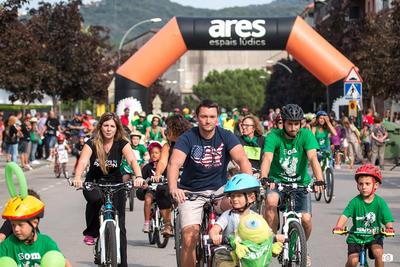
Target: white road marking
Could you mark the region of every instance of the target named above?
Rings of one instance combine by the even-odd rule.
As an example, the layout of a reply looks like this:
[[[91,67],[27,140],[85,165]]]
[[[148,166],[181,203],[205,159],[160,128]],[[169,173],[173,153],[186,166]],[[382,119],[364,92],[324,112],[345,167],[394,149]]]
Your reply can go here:
[[[44,189],[43,187],[41,191],[47,191],[48,189],[46,186]]]

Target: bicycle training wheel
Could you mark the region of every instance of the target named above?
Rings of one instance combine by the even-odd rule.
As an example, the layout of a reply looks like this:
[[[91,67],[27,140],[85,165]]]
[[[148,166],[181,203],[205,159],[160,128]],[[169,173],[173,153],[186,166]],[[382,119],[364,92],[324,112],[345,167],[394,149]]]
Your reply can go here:
[[[288,236],[289,242],[289,258],[288,267],[305,267],[307,263],[307,247],[306,238],[304,230],[302,226],[299,222],[294,221],[290,223],[289,228]]]
[[[330,203],[332,201],[334,189],[334,179],[333,172],[331,168],[329,168],[326,170],[325,177],[325,182],[326,184],[324,192],[324,198],[326,203]]]
[[[157,233],[158,237],[156,239],[157,247],[160,248],[165,248],[167,245],[169,240],[169,236],[165,236],[161,235],[159,231],[157,229]],[[159,219],[158,217],[160,228],[161,229],[163,229],[164,225],[164,221],[160,214],[159,215]]]
[[[177,267],[181,267],[181,258],[182,242],[181,237],[182,239],[181,230],[181,226],[179,213],[176,209],[174,212],[174,235],[176,259]]]
[[[105,230],[105,246],[106,262],[105,266],[116,267],[117,267],[117,251],[116,234],[116,230],[115,226],[113,222],[110,221],[106,223]]]

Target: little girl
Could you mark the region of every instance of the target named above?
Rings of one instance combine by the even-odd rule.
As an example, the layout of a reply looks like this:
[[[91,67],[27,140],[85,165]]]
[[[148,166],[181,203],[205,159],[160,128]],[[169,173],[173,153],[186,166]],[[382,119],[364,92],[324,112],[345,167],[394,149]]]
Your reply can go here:
[[[160,210],[160,212],[164,220],[164,229],[162,229],[161,234],[165,236],[172,235],[171,212],[171,207],[172,205],[169,194],[168,185],[159,185],[155,191],[148,188],[148,184],[145,184],[142,188],[137,189],[136,195],[138,199],[144,201],[144,219],[143,232],[147,233],[149,232],[151,211],[151,206],[155,198],[155,200]],[[149,184],[153,182],[161,182],[155,177],[153,178],[159,159],[160,161],[162,145],[158,142],[152,142],[148,147],[148,151],[150,155],[150,159],[149,163],[145,165],[142,169],[143,180],[144,179],[152,178]]]

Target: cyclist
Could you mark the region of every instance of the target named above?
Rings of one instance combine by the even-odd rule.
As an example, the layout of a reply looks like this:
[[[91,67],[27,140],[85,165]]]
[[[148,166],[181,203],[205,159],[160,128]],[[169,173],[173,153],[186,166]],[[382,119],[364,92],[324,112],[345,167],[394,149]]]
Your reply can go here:
[[[149,153],[145,146],[144,145],[140,143],[142,136],[142,134],[138,131],[133,131],[130,133],[131,145],[131,146],[134,151],[139,166],[143,166],[143,165],[149,158]]]
[[[330,136],[332,135],[336,137],[337,133],[335,129],[332,125],[329,118],[327,113],[324,111],[318,111],[316,115],[316,119],[315,124],[312,128],[312,130],[313,134],[314,134],[319,146],[319,150],[324,151],[331,151],[330,142]]]
[[[140,168],[137,162],[132,149],[127,139],[123,128],[118,116],[114,113],[107,112],[102,115],[96,127],[93,137],[87,141],[82,151],[78,164],[73,182],[74,186],[78,188],[82,187],[82,183],[81,176],[88,163],[90,163],[89,170],[86,176],[86,181],[90,182],[107,183],[119,183],[123,181],[120,167],[123,155],[136,175],[135,186],[140,187],[144,181],[142,177]],[[100,224],[98,215],[102,204],[101,196],[98,191],[82,191],[87,201],[86,210],[86,221],[87,227],[83,233],[85,235],[84,242],[88,245],[95,245],[95,239],[99,234],[99,230]],[[125,223],[125,202],[126,192],[120,191],[114,195],[113,203],[118,213],[119,217],[120,237],[121,266],[127,266],[127,245]]]
[[[143,187],[137,190],[136,195],[138,199],[144,201],[144,217],[145,219],[143,227],[143,232],[148,233],[150,229],[151,209],[152,204],[155,199],[160,210],[161,215],[164,220],[164,227],[161,232],[162,235],[167,236],[172,235],[171,212],[171,204],[170,197],[167,185],[159,185],[155,191],[147,189],[147,183]],[[162,146],[159,142],[152,142],[148,147],[148,151],[150,155],[150,162],[143,167],[142,170],[143,178],[147,179],[153,176],[155,170],[161,156],[161,152]]]
[[[260,169],[263,154],[264,140],[262,128],[258,118],[253,115],[248,115],[243,118],[241,125],[242,131],[242,135],[238,138],[243,146],[245,152],[253,168]]]
[[[385,231],[387,235],[394,235],[393,224],[394,220],[390,210],[385,200],[377,195],[375,193],[381,183],[383,178],[379,168],[371,164],[366,164],[356,169],[355,178],[357,184],[357,188],[360,193],[350,201],[340,217],[333,232],[339,234],[343,233],[347,219],[351,216],[353,224],[351,231],[370,233],[377,233],[378,235],[365,236],[352,234],[347,238],[348,250],[348,257],[346,267],[356,266],[358,262],[359,256],[361,249],[361,244],[366,244],[368,248],[375,258],[375,266],[384,266],[382,259],[383,251],[383,236],[379,235],[382,225],[386,227]]]
[[[269,187],[267,190],[266,200],[265,219],[276,234],[278,223],[277,208],[279,201],[282,196],[275,187],[275,183],[279,182],[286,183],[297,183],[306,186],[311,183],[311,179],[308,173],[308,161],[309,161],[316,180],[317,190],[323,190],[323,178],[321,168],[317,156],[318,143],[310,130],[301,127],[301,121],[304,117],[304,113],[300,106],[293,104],[287,104],[282,109],[281,115],[283,120],[283,129],[274,129],[266,136],[264,151],[264,156],[261,167],[261,177],[270,177]],[[304,228],[307,240],[309,238],[312,230],[311,217],[311,197],[309,193],[297,192],[295,210],[302,213],[302,224]]]
[[[200,198],[195,201],[185,201],[185,194],[184,190],[206,194],[221,194],[224,186],[227,180],[227,165],[232,158],[239,166],[242,173],[252,174],[251,165],[246,156],[244,150],[236,136],[232,133],[217,126],[219,110],[219,106],[210,100],[203,100],[197,108],[196,113],[197,119],[199,126],[191,129],[179,137],[174,147],[167,169],[169,187],[171,195],[178,201],[182,230],[182,247],[181,264],[186,267],[195,266],[196,261],[195,250],[196,244],[199,240],[199,233],[202,216],[202,209],[204,200]],[[183,165],[183,170],[178,188],[178,182],[179,170]]]
[[[258,179],[251,175],[239,173],[233,176],[227,183],[224,189],[224,193],[229,197],[232,208],[222,213],[209,233],[210,237],[215,245],[221,244],[223,236],[227,238],[231,235],[235,234],[237,230],[241,216],[251,213],[255,213],[250,208],[256,200],[260,187],[260,183]],[[228,256],[225,251],[217,255],[218,261],[217,266],[236,266],[233,261],[229,253]],[[284,235],[277,235],[280,242],[284,242]],[[224,235],[221,235],[222,231]]]
[[[14,260],[20,266],[39,266],[42,258],[48,251],[60,251],[57,245],[49,236],[39,233],[37,229],[39,224],[40,219],[44,217],[44,203],[32,195],[29,195],[22,199],[19,195],[9,200],[5,207],[2,215],[3,219],[9,220],[11,222],[13,234],[12,234],[4,241],[0,243],[0,257],[8,256]],[[65,265],[67,267],[71,266],[67,259]]]
[[[146,117],[146,113],[143,111],[139,113],[139,118],[133,121],[133,120],[131,121],[132,131],[138,130],[136,131],[138,131],[143,135],[147,134],[146,133],[146,129],[151,126],[149,125],[151,124],[147,121]]]

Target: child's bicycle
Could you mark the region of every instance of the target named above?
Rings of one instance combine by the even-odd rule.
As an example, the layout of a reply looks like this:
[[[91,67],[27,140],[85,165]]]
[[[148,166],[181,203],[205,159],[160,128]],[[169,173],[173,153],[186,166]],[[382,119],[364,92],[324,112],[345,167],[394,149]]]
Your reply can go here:
[[[320,162],[323,175],[323,179],[325,183],[325,187],[323,192],[324,198],[326,203],[330,203],[332,201],[334,189],[334,177],[332,165],[332,157],[331,152],[326,150],[316,152],[318,153],[318,157]],[[315,197],[316,201],[320,201],[322,194],[322,192],[318,191],[315,192]]]
[[[90,182],[85,182],[82,189],[88,191],[97,190],[102,193],[103,201],[103,205],[100,211],[100,221],[99,238],[97,238],[94,250],[94,262],[99,266],[115,267],[121,263],[120,246],[120,234],[118,213],[115,209],[112,200],[113,195],[121,190],[128,191],[133,187],[131,181],[125,183],[111,184],[105,184]]]
[[[369,237],[372,236],[381,235],[387,237],[394,237],[394,234],[390,233],[387,233],[382,229],[380,233],[370,233],[355,231],[347,230],[346,226],[343,230],[339,231],[333,231],[334,234],[343,235],[351,234],[354,235]],[[366,243],[361,243],[361,250],[359,254],[359,266],[362,267],[368,267],[367,252],[367,250]]]
[[[205,203],[203,206],[203,215],[202,222],[200,228],[200,240],[196,246],[196,266],[199,267],[203,266],[204,267],[214,266],[211,261],[212,261],[212,242],[211,242],[208,234],[210,230],[215,223],[216,219],[216,214],[214,206],[216,203],[216,201],[224,197],[224,193],[217,195],[212,194],[210,195],[206,195],[199,193],[185,193],[187,201],[193,201],[199,198],[205,199]],[[179,214],[178,217],[174,223],[176,223],[175,227],[176,231],[175,240],[175,247],[177,258],[177,266],[180,267],[182,266],[180,262],[180,257],[182,245],[181,234],[177,235],[177,233],[181,230]]]
[[[158,249],[159,248],[165,248],[167,245],[169,240],[169,236],[164,236],[160,234],[161,229],[163,229],[164,225],[164,221],[161,215],[160,210],[155,200],[153,200],[151,211],[150,230],[149,228],[148,236],[150,244],[157,244]],[[156,183],[152,182],[149,186],[148,189],[154,191],[156,191],[157,187],[161,185],[166,185],[167,181],[165,180],[160,181],[162,182]]]
[[[304,186],[294,183],[287,184],[281,183],[277,183],[276,187],[278,191],[283,193],[283,198],[281,203],[280,210],[283,211],[283,226],[280,232],[285,236],[285,240],[282,253],[279,255],[278,259],[282,266],[296,266],[305,267],[307,263],[307,242],[305,232],[301,223],[302,214],[295,211],[295,192],[302,192],[309,193],[313,191],[310,185],[308,186]]]

